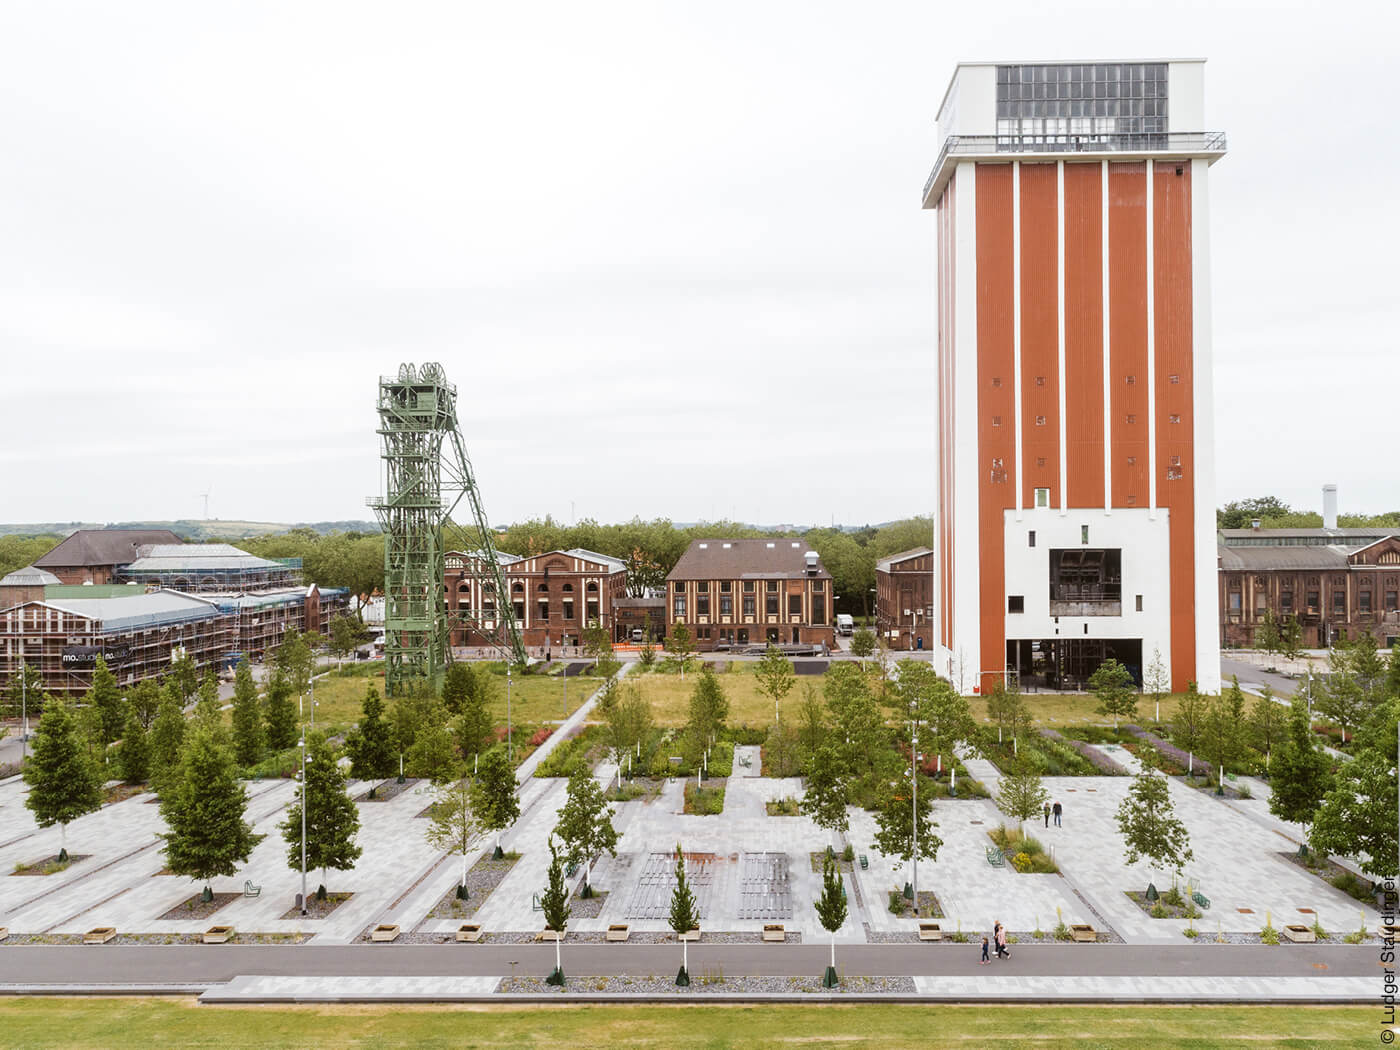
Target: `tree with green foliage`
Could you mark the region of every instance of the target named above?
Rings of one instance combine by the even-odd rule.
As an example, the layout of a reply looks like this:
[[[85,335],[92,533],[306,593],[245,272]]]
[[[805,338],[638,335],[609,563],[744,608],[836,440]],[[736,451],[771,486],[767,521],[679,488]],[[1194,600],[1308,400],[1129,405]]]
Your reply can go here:
[[[474,761],[476,756],[493,746],[496,740],[495,720],[492,715],[492,706],[498,699],[500,690],[496,677],[485,668],[476,667],[467,682],[465,692],[461,695],[458,715],[453,724],[459,749],[464,760]]]
[[[1216,511],[1218,529],[1239,529],[1249,527],[1252,520],[1257,519],[1267,522],[1293,513],[1292,508],[1276,497],[1268,496],[1229,502]]]
[[[420,729],[433,723],[444,724],[447,716],[446,709],[429,688],[415,688],[395,699],[389,713],[394,744],[399,753],[406,755],[414,747]]]
[[[1248,721],[1243,693],[1236,678],[1232,678],[1232,683],[1223,693],[1209,701],[1202,729],[1200,748],[1205,757],[1216,766],[1222,779],[1227,767],[1234,765],[1243,758],[1248,730]]]
[[[1261,690],[1261,694],[1252,707],[1249,719],[1249,728],[1254,743],[1258,750],[1265,754],[1267,771],[1271,768],[1273,748],[1280,742],[1286,722],[1285,709],[1275,700],[1271,689],[1266,685]]]
[[[1154,646],[1152,658],[1147,667],[1144,676],[1144,689],[1152,699],[1154,707],[1153,722],[1160,722],[1160,704],[1162,697],[1170,693],[1171,681],[1169,672],[1158,647]]]
[[[12,676],[5,690],[4,715],[18,720],[24,712],[32,719],[37,719],[41,713],[44,697],[42,673],[34,665],[22,661],[19,668]]]
[[[1278,621],[1271,610],[1266,608],[1262,619],[1255,629],[1254,634],[1254,648],[1263,653],[1266,658],[1266,670],[1275,670],[1274,659],[1280,651],[1282,646]]]
[[[294,689],[291,681],[282,670],[274,668],[267,680],[264,695],[263,719],[267,746],[274,751],[283,751],[294,746],[298,738],[297,708],[292,699]]]
[[[461,861],[460,877],[456,895],[458,900],[465,900],[469,897],[467,885],[468,859],[485,833],[475,808],[471,781],[464,778],[438,789],[434,803],[430,810],[430,821],[425,833],[428,843],[435,848],[459,856]]]
[[[102,804],[101,774],[79,729],[72,708],[62,699],[50,698],[43,711],[29,757],[22,770],[24,781],[31,787],[24,801],[40,827],[60,826],[59,861],[67,861],[66,828],[69,823],[88,813],[98,810]]]
[[[1379,656],[1375,639],[1364,630],[1356,639],[1334,645],[1329,657],[1329,675],[1316,704],[1321,712],[1341,727],[1343,743],[1348,741],[1349,735],[1365,723],[1382,697],[1387,670]]]
[[[1305,701],[1295,695],[1290,706],[1286,733],[1271,764],[1269,811],[1279,818],[1306,826],[1311,824],[1315,813],[1332,785],[1332,761],[1321,749],[1312,730]]]
[[[847,901],[833,853],[828,852],[823,859],[823,889],[815,904],[815,909],[823,928],[829,931],[831,948],[830,961],[823,978],[823,987],[835,987],[838,983],[834,962],[834,942],[835,934],[845,922],[848,911]]]
[[[593,858],[605,850],[612,856],[616,856],[617,832],[612,822],[614,811],[608,802],[597,780],[587,768],[577,767],[569,777],[566,801],[559,811],[559,817],[554,832],[565,847],[571,864],[584,864],[585,870],[583,897],[591,897],[591,866]]]
[[[682,679],[690,656],[696,651],[695,643],[689,630],[684,622],[677,622],[673,627],[664,643],[664,647],[670,657],[678,662]]]
[[[850,648],[851,654],[863,660],[869,657],[875,652],[877,645],[875,633],[868,628],[862,626],[853,633]]]
[[[796,684],[796,676],[791,662],[781,650],[770,642],[755,668],[754,673],[759,691],[773,701],[775,712],[775,723],[780,722],[779,709],[781,702]]]
[[[1296,660],[1302,655],[1302,625],[1296,616],[1286,616],[1279,625],[1279,651],[1281,656],[1291,661]]]
[[[182,709],[185,702],[195,695],[199,687],[200,681],[197,664],[187,651],[180,649],[178,655],[173,658],[165,682],[173,685]]]
[[[472,804],[484,831],[496,833],[495,857],[502,858],[501,833],[519,817],[520,810],[515,773],[503,747],[498,745],[485,753],[480,759],[477,776],[472,783]]]
[[[289,625],[284,632],[282,640],[274,655],[275,667],[285,676],[293,691],[298,694],[305,694],[308,690],[314,667],[312,651],[307,636]]]
[[[849,774],[839,752],[832,746],[823,746],[814,753],[806,778],[806,790],[800,802],[801,812],[810,817],[817,826],[828,831],[838,840],[849,829]]]
[[[222,706],[219,696],[219,684],[212,665],[201,680],[193,713],[194,720],[203,722],[223,732]]]
[[[1324,857],[1332,854],[1353,857],[1364,872],[1379,881],[1397,875],[1397,809],[1400,805],[1395,770],[1387,757],[1374,750],[1364,750],[1351,761],[1342,763],[1331,787],[1323,798],[1313,817],[1309,838],[1309,847]]]
[[[1210,702],[1198,692],[1195,681],[1190,681],[1186,692],[1179,703],[1176,714],[1172,722],[1172,737],[1177,746],[1189,752],[1194,752],[1200,749],[1204,736],[1210,708]]]
[[[128,702],[131,710],[135,712],[143,727],[149,731],[158,710],[161,696],[161,688],[154,679],[146,679],[137,683],[129,693]]]
[[[329,624],[329,650],[341,661],[369,639],[369,633],[360,617],[347,613],[341,613],[332,617]]]
[[[888,735],[882,713],[872,694],[870,677],[861,667],[848,663],[834,663],[823,678],[823,694],[832,718],[833,727],[832,734],[846,767],[853,770],[873,770],[876,764],[878,752],[888,749]]]
[[[1015,739],[1022,730],[1028,727],[1030,722],[1029,712],[1016,679],[1011,678],[1004,683],[1000,680],[996,681],[987,695],[988,716],[998,725],[998,743],[1002,741],[1004,733],[1010,733]]]
[[[247,658],[240,660],[236,670],[231,715],[234,753],[237,763],[246,768],[256,765],[262,758],[265,744],[260,699]]]
[[[405,754],[405,768],[410,776],[428,780],[435,785],[441,785],[458,778],[463,770],[459,752],[445,723],[446,711],[439,705],[435,705],[432,713],[417,729],[413,742]]]
[[[996,799],[996,805],[1000,811],[1016,821],[1024,836],[1024,822],[1042,813],[1044,805],[1049,799],[1049,794],[1044,787],[1042,779],[1026,761],[1016,761],[1009,775],[1002,777]]]
[[[797,720],[798,744],[804,771],[808,770],[818,749],[825,744],[830,731],[826,719],[827,709],[821,697],[814,686],[809,682],[804,682],[802,688],[802,697]]]
[[[644,740],[652,728],[651,708],[637,686],[625,686],[605,712],[605,734],[614,762],[621,764],[624,756],[635,751],[638,744]]]
[[[694,762],[707,749],[718,732],[723,728],[729,712],[729,702],[718,677],[710,667],[702,667],[690,695],[685,733],[689,755]]]
[[[586,655],[595,661],[594,673],[606,681],[611,680],[621,668],[621,662],[616,658],[609,629],[596,623],[583,630],[583,648]]]
[[[305,770],[305,787],[301,797],[290,807],[281,827],[287,847],[288,866],[299,871],[302,864],[302,806],[305,805],[305,859],[308,869],[321,869],[321,882],[316,895],[321,901],[326,898],[326,881],[328,868],[343,872],[352,868],[363,852],[355,841],[360,825],[358,810],[347,791],[347,782],[332,749],[320,733],[308,737]]]
[[[678,842],[675,849],[676,861],[676,884],[672,897],[668,919],[670,927],[683,942],[683,962],[675,981],[678,986],[688,986],[690,982],[688,974],[688,941],[685,935],[690,931],[698,928],[699,916],[694,895],[689,887],[686,875],[685,858],[681,846]]]
[[[914,838],[916,820],[918,859],[936,860],[942,841],[932,830],[938,826],[932,819],[933,790],[931,781],[918,773],[917,807],[908,793],[909,789],[906,770],[905,778],[895,782],[884,794],[876,813],[875,849],[884,856],[898,858],[904,862],[910,862],[915,856]]]
[[[178,774],[169,790],[161,797],[160,810],[170,831],[161,835],[165,840],[164,852],[170,872],[205,882],[206,899],[213,893],[208,883],[214,876],[233,876],[262,838],[245,819],[248,794],[238,778],[232,752],[224,737],[204,722],[196,721],[191,728]]]
[[[911,719],[923,734],[925,742],[939,753],[954,754],[959,744],[974,742],[978,730],[967,698],[956,691],[950,682],[940,677],[929,662],[904,659],[897,664],[898,684],[895,695],[900,704],[895,713],[900,720]]]
[[[548,881],[545,891],[541,894],[540,903],[547,929],[555,933],[556,967],[546,980],[547,984],[563,987],[565,983],[559,944],[565,934],[571,910],[568,902],[569,898],[562,861],[552,835],[548,843],[551,858],[547,875]]]
[[[161,690],[161,697],[150,735],[150,785],[162,798],[178,780],[181,755],[187,725],[182,709],[179,683],[171,678]]]
[[[471,664],[461,661],[454,661],[447,667],[442,690],[442,701],[448,712],[454,716],[462,714],[465,705],[476,686],[477,669]]]
[[[124,729],[126,721],[126,704],[115,676],[109,669],[104,658],[99,654],[94,668],[91,686],[85,696],[85,704],[96,712],[99,720],[100,744],[105,747],[120,737]]]
[[[347,735],[345,747],[352,763],[351,772],[356,779],[371,780],[391,776],[395,771],[395,751],[390,727],[384,716],[384,703],[376,686],[371,682],[367,687],[360,721]]]
[[[144,783],[149,775],[150,761],[150,746],[147,731],[134,708],[129,713],[119,752],[119,765],[123,780],[128,784],[134,785]]]
[[[1193,858],[1186,827],[1175,815],[1169,792],[1167,779],[1145,762],[1142,770],[1132,781],[1116,815],[1117,823],[1125,844],[1125,860],[1128,865],[1136,865],[1140,859],[1147,859],[1150,869],[1167,869],[1179,877],[1186,863]]]
[[[1099,701],[1098,712],[1112,716],[1116,731],[1120,717],[1135,718],[1138,696],[1134,689],[1134,681],[1131,673],[1116,658],[1108,658],[1092,673],[1088,681],[1089,688]]]

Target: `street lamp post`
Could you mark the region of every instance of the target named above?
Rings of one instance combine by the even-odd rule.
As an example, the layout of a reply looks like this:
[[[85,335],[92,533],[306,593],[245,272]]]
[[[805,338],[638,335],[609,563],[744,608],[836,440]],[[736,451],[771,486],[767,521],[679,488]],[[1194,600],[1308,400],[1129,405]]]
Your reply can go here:
[[[308,799],[306,773],[306,767],[309,761],[304,730],[298,744],[301,754],[301,910],[302,917],[307,915],[307,804]]]
[[[917,829],[917,762],[918,758],[917,719],[915,712],[915,703],[911,701],[911,809],[913,850],[912,851],[912,880],[914,911],[917,919],[919,912],[918,886],[917,879],[918,846]]]
[[[507,734],[508,760],[513,761],[512,740],[511,701],[511,690],[512,678],[510,665],[507,665]]]
[[[27,741],[29,735],[27,717],[27,663],[21,659],[20,666],[20,673],[22,685],[22,730],[21,734],[22,750],[22,763],[27,757]]]

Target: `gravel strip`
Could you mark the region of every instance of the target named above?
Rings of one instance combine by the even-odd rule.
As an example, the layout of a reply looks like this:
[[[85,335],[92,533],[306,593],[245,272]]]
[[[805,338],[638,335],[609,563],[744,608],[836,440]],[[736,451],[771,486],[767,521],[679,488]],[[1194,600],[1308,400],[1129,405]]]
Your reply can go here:
[[[209,917],[233,901],[242,897],[243,893],[214,893],[211,900],[206,902],[201,899],[201,893],[196,893],[158,917],[162,920],[184,920],[201,919]]]
[[[601,913],[609,895],[609,891],[599,891],[595,889],[594,895],[588,898],[581,898],[577,892],[571,897],[569,903],[571,920],[587,918],[597,918]]]
[[[458,882],[454,882],[428,914],[428,919],[458,919],[465,920],[473,916],[489,896],[501,883],[520,858],[519,853],[508,853],[500,860],[494,859],[489,851],[481,857],[468,871],[466,881],[469,896],[467,900],[459,900],[457,896]],[[457,865],[460,871],[460,859]]]
[[[892,993],[909,994],[916,992],[914,981],[911,977],[844,977],[836,988],[824,988],[820,977],[766,977],[758,976],[726,977],[722,971],[702,971],[697,969],[691,972],[691,986],[676,987],[673,977],[638,977],[592,976],[569,977],[563,988],[547,985],[543,977],[523,976],[503,979],[496,990],[500,993],[567,996],[569,992],[626,994],[655,996],[670,995],[680,998],[717,994],[792,994]]]
[[[308,893],[308,898],[306,902],[307,914],[302,916],[300,909],[294,905],[279,917],[285,920],[308,919],[323,919],[329,916],[342,904],[349,900],[355,894],[343,892],[328,892],[326,899],[322,900],[317,898],[315,890]]]
[[[368,802],[373,803],[389,801],[420,783],[420,779],[408,779],[402,784],[398,783],[396,778],[391,778],[375,786],[375,797],[369,798],[369,789],[353,798],[355,802]]]

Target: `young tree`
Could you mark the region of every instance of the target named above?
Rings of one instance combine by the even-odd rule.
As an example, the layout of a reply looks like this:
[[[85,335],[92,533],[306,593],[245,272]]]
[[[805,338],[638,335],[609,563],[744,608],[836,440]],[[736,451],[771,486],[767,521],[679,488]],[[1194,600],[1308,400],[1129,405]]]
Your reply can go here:
[[[1284,820],[1307,825],[1311,824],[1316,811],[1332,786],[1331,759],[1321,750],[1312,731],[1305,701],[1295,695],[1290,707],[1286,734],[1271,765],[1269,811]]]
[[[195,720],[203,722],[223,732],[221,706],[218,693],[219,687],[217,677],[212,666],[207,669],[198,689],[198,697],[193,714]]]
[[[200,682],[197,665],[188,652],[181,649],[178,656],[173,659],[165,682],[173,685],[181,707],[197,692]]]
[[[702,667],[690,697],[687,723],[685,731],[692,759],[696,760],[706,750],[713,738],[723,727],[729,711],[728,700],[718,678],[709,667]]]
[[[282,673],[290,684],[292,693],[303,694],[307,692],[313,671],[313,654],[306,635],[299,633],[293,626],[288,626],[284,632],[283,638],[276,651],[274,658],[276,669]]]
[[[587,768],[575,768],[568,781],[566,801],[559,811],[559,817],[554,832],[565,847],[571,864],[583,863],[585,867],[584,887],[581,897],[591,897],[591,864],[594,857],[605,850],[616,857],[617,832],[612,822],[614,813],[597,781]]]
[[[66,828],[69,823],[86,814],[98,810],[102,803],[101,775],[77,726],[72,710],[66,701],[52,697],[45,705],[29,758],[23,767],[23,779],[31,787],[24,804],[32,811],[40,828],[60,825],[59,861],[67,861]]]
[[[462,714],[466,702],[474,687],[476,671],[472,665],[459,661],[454,661],[447,667],[442,690],[442,702],[449,713],[455,716]]]
[[[462,700],[460,713],[454,723],[458,745],[464,759],[473,759],[495,743],[495,721],[491,712],[493,703],[500,692],[494,676],[484,669],[477,669],[470,688]]]
[[[1014,679],[1004,684],[1001,680],[995,682],[987,697],[988,715],[998,726],[998,742],[1001,743],[1005,732],[1010,732],[1014,739],[1020,731],[1028,727],[1030,722],[1029,713],[1018,683]]]
[[[145,782],[149,774],[150,756],[150,747],[147,732],[134,708],[129,713],[119,752],[119,765],[125,782],[134,785]]]
[[[818,918],[831,937],[831,950],[830,961],[823,978],[823,987],[836,987],[839,983],[834,964],[834,940],[836,931],[844,924],[847,916],[847,903],[835,859],[829,852],[823,858],[823,890],[815,905]]]
[[[207,900],[213,895],[209,882],[214,876],[234,876],[238,865],[245,862],[263,835],[254,834],[251,824],[244,820],[247,802],[246,790],[238,779],[231,751],[221,734],[208,724],[196,721],[191,730],[177,778],[161,799],[160,810],[170,830],[164,834],[167,865],[171,872],[205,882],[204,893]]]
[[[384,703],[375,684],[369,683],[362,705],[362,716],[358,724],[347,734],[346,749],[352,763],[351,772],[356,779],[369,780],[391,776],[395,770],[395,751],[389,726],[384,717]]]
[[[623,688],[605,714],[605,721],[607,740],[614,761],[620,764],[624,756],[635,749],[651,730],[652,722],[650,707],[636,686]]]
[[[150,735],[150,784],[159,796],[164,797],[170,787],[178,780],[180,758],[186,730],[186,721],[182,710],[178,684],[172,679],[162,688],[160,701]]]
[[[368,639],[368,633],[362,620],[358,616],[343,613],[333,616],[329,624],[330,634],[329,649],[342,661]]]
[[[888,736],[881,711],[870,691],[870,678],[860,667],[847,663],[835,663],[823,678],[823,693],[832,717],[834,728],[831,735],[840,751],[843,764],[850,769],[873,769],[877,752],[887,748]]]
[[[998,808],[1006,815],[1016,820],[1023,836],[1025,832],[1024,822],[1043,812],[1043,808],[1049,797],[1040,776],[1025,762],[1017,762],[1009,776],[1002,777],[996,801]]]
[[[769,727],[762,750],[763,759],[766,767],[766,775],[779,778],[797,775],[800,771],[797,735],[794,729],[788,724],[776,723]]]
[[[908,862],[914,859],[914,824],[917,819],[917,837],[918,859],[936,860],[942,840],[931,830],[938,826],[932,819],[933,785],[919,773],[919,788],[917,792],[917,811],[910,796],[901,793],[909,788],[899,781],[887,791],[876,814],[875,849],[884,856],[898,857],[901,861]]]
[[[502,831],[519,818],[520,808],[514,771],[504,749],[498,745],[485,753],[480,759],[477,776],[472,783],[472,804],[484,831],[496,833],[495,858],[503,857],[500,839]]]
[[[1170,692],[1171,681],[1169,672],[1158,647],[1154,646],[1152,659],[1147,667],[1144,678],[1144,688],[1151,697],[1154,705],[1154,722],[1160,723],[1160,700]]]
[[[98,655],[94,669],[92,683],[85,697],[85,703],[97,713],[99,719],[100,743],[105,747],[120,737],[124,729],[126,720],[126,704],[115,677],[109,669],[103,657]]]
[[[682,679],[689,658],[695,651],[695,643],[684,621],[675,624],[665,642],[664,647],[670,656],[678,662]]]
[[[1347,742],[1349,733],[1365,723],[1380,698],[1375,687],[1384,680],[1384,668],[1377,656],[1376,642],[1368,632],[1363,632],[1355,641],[1340,643],[1333,649],[1329,659],[1330,674],[1318,700],[1319,709],[1342,728],[1343,743]]]
[[[1090,677],[1088,682],[1090,689],[1099,700],[1099,712],[1113,717],[1115,731],[1120,717],[1134,718],[1138,698],[1133,688],[1133,679],[1131,673],[1117,659],[1109,658],[1099,665]]]
[[[231,716],[235,759],[244,768],[254,766],[262,757],[264,746],[264,734],[258,693],[248,661],[244,659],[239,662],[236,672]]]
[[[1284,708],[1275,701],[1271,690],[1268,686],[1264,686],[1250,713],[1249,725],[1255,742],[1266,757],[1266,771],[1271,767],[1273,747],[1280,741],[1286,721]]]
[[[1172,734],[1175,743],[1184,750],[1191,752],[1199,750],[1203,737],[1206,719],[1209,712],[1209,703],[1197,690],[1196,682],[1191,681],[1178,706],[1177,712],[1172,724]]]
[[[566,886],[563,865],[552,836],[548,844],[551,858],[548,870],[548,884],[540,899],[541,908],[548,930],[555,932],[556,966],[545,983],[562,987],[565,983],[560,952],[560,943],[565,933],[571,910],[568,903],[568,890]]]
[[[1374,750],[1364,750],[1353,760],[1342,764],[1337,773],[1334,784],[1324,797],[1313,818],[1309,839],[1311,848],[1323,856],[1337,854],[1356,858],[1363,872],[1378,880],[1394,877],[1397,869],[1397,782],[1393,765],[1387,757]]]
[[[317,890],[317,899],[325,899],[327,869],[343,871],[353,868],[363,850],[354,842],[360,825],[357,807],[348,795],[345,776],[336,761],[334,752],[319,733],[308,737],[304,797],[291,806],[281,826],[286,844],[289,868],[300,869],[302,862],[302,807],[304,801],[306,818],[305,855],[307,868],[321,870],[321,882]]]
[[[925,743],[940,753],[953,754],[960,743],[974,741],[977,730],[967,699],[955,690],[948,681],[938,676],[930,663],[903,659],[898,665],[899,679],[898,697],[904,702],[903,708],[895,713],[902,720],[912,715]]]
[[[1134,777],[1117,812],[1117,824],[1124,839],[1126,863],[1131,866],[1144,859],[1150,862],[1150,869],[1165,868],[1179,877],[1185,864],[1193,858],[1185,825],[1175,817],[1166,778],[1144,763],[1142,772]]]
[[[594,673],[609,683],[621,668],[621,663],[615,655],[610,635],[607,628],[596,625],[583,630],[584,652],[595,661]]]
[[[425,834],[429,845],[460,857],[461,867],[457,899],[468,900],[467,875],[467,859],[484,834],[473,801],[472,783],[464,778],[439,790],[431,811],[430,822]]]
[[[144,679],[136,684],[129,694],[128,701],[130,707],[137,715],[143,729],[150,729],[158,710],[161,696],[160,687],[154,679]]]
[[[775,712],[775,722],[780,722],[779,711],[780,702],[789,693],[796,683],[796,677],[791,661],[775,646],[770,643],[755,668],[755,674],[760,692],[767,696],[774,702]]]
[[[297,719],[297,708],[292,699],[294,690],[291,680],[279,669],[274,669],[267,682],[264,699],[264,721],[267,746],[274,751],[283,751],[294,746],[298,738]]]
[[[1205,755],[1218,769],[1222,778],[1226,767],[1237,762],[1243,755],[1248,726],[1244,695],[1236,677],[1229,688],[1209,702],[1202,733],[1201,748]]]
[[[871,656],[876,651],[876,637],[873,631],[862,626],[853,633],[850,648],[851,654],[863,660]]]
[[[803,683],[801,704],[799,709],[798,724],[799,745],[804,770],[809,768],[816,753],[825,743],[829,729],[826,723],[826,708],[821,698],[811,683]]]
[[[30,718],[37,719],[41,712],[44,697],[42,672],[31,664],[24,662],[12,677],[6,689],[4,710],[7,716],[18,719],[22,713],[27,713]]]
[[[844,765],[838,752],[830,746],[823,746],[815,752],[808,771],[806,790],[800,804],[802,812],[811,818],[820,827],[832,833],[837,839],[848,830],[849,779]]]
[[[1255,630],[1254,635],[1254,647],[1266,656],[1267,669],[1273,670],[1275,665],[1274,657],[1281,651],[1281,640],[1278,623],[1271,609],[1266,609],[1262,620]]]
[[[433,714],[418,729],[405,757],[406,767],[410,776],[426,779],[435,785],[442,785],[457,778],[461,772],[461,761],[450,732],[444,723],[445,711],[436,705]]]
[[[1302,625],[1295,616],[1288,616],[1281,623],[1279,627],[1279,647],[1280,655],[1291,661],[1297,660],[1302,653]]]
[[[687,883],[684,854],[679,843],[676,844],[676,886],[673,892],[669,916],[669,925],[681,940],[683,945],[683,962],[675,981],[678,986],[688,986],[690,982],[688,974],[688,941],[685,936],[690,930],[698,928],[699,916],[694,895]]]

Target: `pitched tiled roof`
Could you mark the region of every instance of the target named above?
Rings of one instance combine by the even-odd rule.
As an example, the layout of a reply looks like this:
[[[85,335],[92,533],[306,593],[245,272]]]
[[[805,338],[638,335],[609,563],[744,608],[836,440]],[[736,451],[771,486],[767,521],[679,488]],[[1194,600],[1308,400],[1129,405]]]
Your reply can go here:
[[[168,530],[80,530],[73,533],[33,564],[40,568],[55,568],[124,565],[136,560],[139,546],[155,544],[180,544],[180,537]]]
[[[693,541],[667,578],[672,579],[717,579],[755,577],[806,577],[806,553],[811,549],[804,541],[781,538],[772,540],[756,539],[706,539]],[[830,575],[818,560],[814,578],[828,579]]]
[[[882,571],[890,571],[894,564],[933,553],[930,547],[919,547],[910,550],[890,555],[877,561],[876,568]]]

